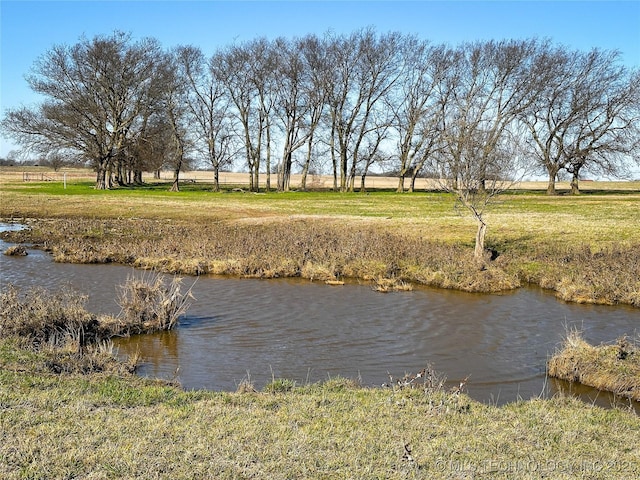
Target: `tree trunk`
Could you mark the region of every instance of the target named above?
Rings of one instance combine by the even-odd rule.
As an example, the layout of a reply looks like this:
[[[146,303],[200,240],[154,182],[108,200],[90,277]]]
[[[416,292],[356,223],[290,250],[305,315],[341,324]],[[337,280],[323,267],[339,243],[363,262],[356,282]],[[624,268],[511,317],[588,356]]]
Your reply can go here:
[[[347,192],[348,184],[348,161],[346,149],[341,144],[340,161],[340,192]]]
[[[576,166],[573,170],[571,178],[571,195],[580,195],[580,187],[578,183],[580,179],[580,167]]]
[[[115,163],[115,184],[119,186],[123,186],[126,185],[126,177],[124,171],[124,166],[123,162],[121,158],[118,158]]]
[[[179,192],[179,174],[181,169],[182,168],[178,167],[174,170],[174,177],[171,189],[169,190],[172,192]]]
[[[106,169],[102,166],[98,166],[97,171],[97,173],[95,189],[101,190],[105,190],[107,189],[106,178]]]
[[[399,178],[398,186],[396,192],[399,193],[403,193],[404,191],[405,173],[404,171],[400,173]]]
[[[112,189],[114,187],[113,174],[112,168],[111,165],[107,168],[107,187],[108,189]]]
[[[307,144],[308,146],[307,153],[304,165],[302,171],[302,175],[300,187],[305,192],[307,188],[307,178],[310,166],[312,156],[313,132],[309,137]]]
[[[309,169],[310,161],[310,155],[309,153],[307,160],[306,160],[301,173],[301,177],[300,188],[303,192],[307,190],[307,178]]]
[[[555,175],[549,175],[547,190],[547,195],[554,196],[552,195],[557,195],[557,192],[555,186]]]
[[[280,165],[278,171],[279,171],[278,178],[278,191],[283,192],[288,192],[290,189],[291,167],[292,165],[292,154],[289,150],[283,157],[282,163]]]
[[[484,259],[484,250],[485,238],[487,226],[481,217],[475,217],[478,224],[478,229],[476,235],[475,244],[474,257],[478,260]]]
[[[574,195],[578,195],[580,194],[579,185],[579,180],[578,173],[574,172],[572,176],[571,183],[570,182],[571,190],[571,194]]]
[[[349,174],[348,183],[348,187],[347,191],[352,193],[353,192],[355,191],[355,171],[353,174]]]
[[[348,192],[355,192],[355,180],[357,172],[357,153],[354,153],[349,170],[348,177]],[[366,166],[365,168],[364,175],[366,175]]]
[[[556,178],[558,174],[559,170],[558,168],[548,168],[548,178],[547,195],[557,195],[557,192],[555,186]]]
[[[253,173],[253,178],[251,183],[252,187],[250,191],[259,192],[259,162],[258,165],[254,168]]]
[[[412,194],[415,190],[415,184],[417,176],[417,171],[411,175],[410,184],[408,191]]]
[[[361,176],[361,182],[360,189],[360,193],[366,193],[365,183],[366,177],[366,173],[363,173]]]
[[[214,177],[213,190],[214,192],[218,192],[220,191],[219,178],[219,169],[218,167],[214,167]]]
[[[266,131],[266,190],[268,193],[271,189],[271,141],[270,126],[271,125],[267,124]]]

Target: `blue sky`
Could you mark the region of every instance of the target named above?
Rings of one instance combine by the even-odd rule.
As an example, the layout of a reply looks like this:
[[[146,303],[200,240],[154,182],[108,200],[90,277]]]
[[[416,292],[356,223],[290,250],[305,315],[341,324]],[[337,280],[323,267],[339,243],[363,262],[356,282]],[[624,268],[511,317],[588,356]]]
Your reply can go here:
[[[24,79],[36,59],[56,44],[75,44],[83,34],[88,37],[120,30],[131,33],[135,37],[156,37],[166,48],[181,44],[194,44],[208,54],[222,46],[263,36],[270,38],[302,36],[308,33],[322,34],[330,30],[339,33],[348,33],[363,27],[374,26],[379,32],[399,31],[418,35],[423,38],[454,45],[466,41],[493,39],[543,37],[572,48],[587,50],[595,47],[620,50],[625,64],[631,67],[640,67],[640,1],[459,1],[455,0],[443,1],[311,1],[307,0],[273,1],[179,1],[163,0],[59,1],[1,0],[0,5],[0,115],[10,108],[31,104],[38,100],[30,91]],[[0,137],[0,157],[17,147]]]

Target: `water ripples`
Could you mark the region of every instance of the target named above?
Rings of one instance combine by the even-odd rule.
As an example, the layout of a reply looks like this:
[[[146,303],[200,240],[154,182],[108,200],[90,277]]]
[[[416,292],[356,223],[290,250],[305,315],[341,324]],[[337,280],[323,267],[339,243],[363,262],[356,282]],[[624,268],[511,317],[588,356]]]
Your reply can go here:
[[[367,285],[350,284],[338,287],[296,279],[265,280],[200,277],[193,286],[194,301],[187,315],[175,331],[117,340],[121,354],[138,352],[146,359],[141,372],[145,375],[179,379],[185,388],[233,389],[248,376],[259,388],[275,377],[289,378],[301,383],[320,380],[337,375],[361,379],[365,385],[378,385],[388,380],[388,372],[396,378],[408,372],[414,373],[431,364],[454,384],[469,376],[467,391],[478,400],[503,402],[538,395],[549,386],[545,379],[545,363],[563,339],[567,328],[575,327],[582,330],[586,339],[594,343],[613,341],[620,336],[637,334],[639,316],[638,309],[567,304],[538,289],[523,289],[503,295],[479,295],[450,291],[417,288],[410,292],[376,293]],[[11,283],[24,288],[37,285],[52,289],[65,284],[89,296],[87,308],[97,313],[118,314],[119,308],[115,301],[117,288],[134,270],[124,266],[55,264],[44,252],[30,249],[28,257],[0,257],[1,286]],[[183,285],[191,286],[192,279],[186,278]],[[0,242],[3,251],[8,245]]]

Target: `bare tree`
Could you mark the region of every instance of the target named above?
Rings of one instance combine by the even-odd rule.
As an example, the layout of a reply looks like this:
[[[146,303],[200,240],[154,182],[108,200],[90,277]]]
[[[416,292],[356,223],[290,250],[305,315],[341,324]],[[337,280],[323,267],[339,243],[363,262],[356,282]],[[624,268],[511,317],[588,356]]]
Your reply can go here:
[[[134,177],[133,182],[137,184],[142,184],[142,171],[147,171],[154,172],[154,177],[159,180],[161,171],[165,166],[169,166],[171,162],[173,139],[172,127],[165,115],[155,115],[146,121],[138,136],[134,138],[128,147],[129,155],[132,162],[132,168]]]
[[[326,104],[327,94],[326,84],[329,71],[331,67],[328,63],[327,48],[327,42],[311,34],[297,42],[297,47],[301,54],[304,63],[306,74],[304,78],[304,98],[307,103],[306,114],[302,120],[306,130],[307,145],[305,158],[302,164],[302,170],[301,189],[306,189],[307,176],[312,163],[314,146],[318,143],[316,133],[322,120]]]
[[[245,46],[250,59],[249,66],[249,78],[253,85],[256,93],[259,131],[258,135],[263,139],[258,145],[257,155],[255,161],[254,178],[253,182],[255,191],[259,190],[259,180],[260,162],[265,159],[266,185],[267,192],[271,187],[271,157],[273,146],[272,138],[273,114],[276,102],[276,86],[280,80],[276,75],[277,57],[276,49],[273,43],[264,38],[258,38]]]
[[[232,128],[230,124],[229,105],[229,98],[223,86],[214,75],[215,67],[220,61],[219,55],[213,55],[209,61],[206,60],[200,49],[191,46],[181,47],[177,50],[177,59],[187,84],[187,91],[184,99],[192,120],[193,132],[196,142],[196,148],[203,152],[214,172],[214,178],[213,191],[220,191],[219,176],[220,169],[231,164],[232,158],[231,142],[232,138]]]
[[[306,145],[307,153],[302,163],[303,177],[301,188],[305,189],[306,177],[311,159],[315,133],[321,119],[325,100],[326,50],[323,43],[318,37],[310,35],[290,42],[279,37],[274,43],[276,68],[275,69],[275,100],[274,111],[283,139],[283,149],[282,158],[278,165],[278,191],[289,191],[294,153]]]
[[[545,48],[536,60],[539,67],[546,69],[549,73],[541,87],[541,93],[521,115],[521,119],[526,126],[530,134],[528,138],[530,149],[538,165],[542,167],[548,174],[547,194],[552,195],[556,194],[555,181],[560,171],[564,168],[566,160],[562,150],[562,138],[570,128],[577,113],[571,91],[572,78],[575,70],[574,64],[575,58],[564,49],[555,49]]]
[[[180,60],[180,56],[183,52],[179,47],[166,54],[162,72],[161,107],[160,114],[165,117],[171,133],[171,140],[168,151],[168,163],[173,171],[173,181],[170,191],[179,191],[179,175],[182,169],[189,163],[188,156],[192,143],[189,133],[187,96],[188,80],[184,70],[184,65]]]
[[[446,46],[431,46],[426,42],[410,37],[403,42],[402,54],[403,62],[403,73],[389,105],[394,112],[394,126],[398,139],[398,192],[405,191],[405,177],[411,175],[409,191],[413,191],[416,177],[432,154],[436,151],[441,142],[440,129],[443,121],[441,104],[446,104],[446,100],[442,95],[442,80],[456,55]]]
[[[623,171],[629,156],[637,148],[640,119],[638,115],[638,72],[630,72],[619,64],[619,52],[596,50],[590,52],[570,51],[560,47],[551,47],[547,45],[536,60],[538,70],[544,71],[541,93],[523,114],[521,119],[528,129],[530,150],[538,165],[548,173],[547,194],[556,195],[555,181],[561,170],[566,169],[572,176],[572,192],[578,193],[578,179],[583,167],[609,174],[614,174]]]
[[[240,130],[238,134],[242,141],[249,170],[249,189],[256,192],[259,187],[259,175],[262,156],[265,150],[270,151],[268,128],[270,104],[268,97],[267,85],[272,86],[265,82],[271,60],[268,43],[265,39],[259,39],[245,45],[235,46],[229,48],[216,57],[216,62],[211,64],[215,78],[223,84],[233,105],[232,114],[236,116]],[[270,55],[265,59],[264,54]]]
[[[330,142],[334,167],[334,171],[338,170],[340,178],[340,191],[353,191],[355,178],[359,160],[363,158],[360,149],[366,136],[372,133],[383,124],[388,125],[391,121],[391,114],[383,105],[384,99],[400,76],[399,61],[399,53],[402,37],[395,33],[377,36],[372,29],[357,32],[347,37],[331,38],[329,46],[330,58],[329,62],[333,69],[333,76],[327,79],[328,98],[331,123]],[[381,121],[383,113],[388,113],[388,119]]]
[[[514,121],[535,95],[530,86],[536,85],[531,65],[537,46],[535,41],[507,41],[466,44],[459,48],[455,67],[448,72],[444,80],[442,108],[444,112],[442,130],[443,147],[431,163],[432,169],[439,174],[441,187],[455,195],[458,202],[471,213],[478,226],[474,254],[478,260],[484,257],[484,245],[487,226],[484,216],[487,207],[495,197],[505,189],[517,171],[517,134]]]
[[[398,191],[404,191],[407,177],[411,176],[410,192],[420,171],[440,174],[443,187],[455,193],[482,227],[482,209],[504,186],[502,180],[512,177],[523,138],[537,167],[549,175],[548,193],[555,193],[555,180],[561,173],[572,175],[572,190],[578,193],[578,180],[584,172],[622,176],[640,151],[640,72],[621,66],[618,52],[594,50],[590,52],[572,51],[534,40],[477,42],[452,48],[396,33],[379,34],[370,28],[347,35],[306,36],[300,39],[257,39],[220,50],[207,60],[196,46],[177,47],[167,58],[153,38],[134,41],[125,32],[81,40],[73,46],[55,46],[38,60],[27,80],[32,89],[45,97],[37,107],[9,110],[1,123],[3,133],[40,157],[50,151],[90,163],[96,169],[96,188],[142,182],[142,169],[156,171],[168,166],[174,170],[174,189],[185,161],[197,152],[214,170],[214,190],[219,190],[219,170],[243,156],[249,172],[250,190],[258,190],[261,173],[266,172],[267,189],[271,188],[271,172],[278,173],[277,190],[288,191],[295,163],[301,168],[303,190],[312,161],[327,156],[333,168],[334,190],[353,191],[358,174],[362,182],[375,163],[397,161]]]
[[[276,105],[274,111],[284,138],[282,158],[278,164],[278,171],[277,187],[278,191],[288,191],[290,187],[290,179],[294,152],[305,144],[309,134],[309,129],[305,128],[304,120],[308,111],[311,107],[305,95],[308,91],[308,71],[298,47],[298,42],[290,42],[282,38],[277,38],[274,47],[277,53],[275,57],[277,82],[275,84]]]
[[[106,172],[136,125],[141,111],[148,102],[155,73],[155,64],[161,49],[155,40],[147,39],[133,42],[128,34],[117,32],[110,36],[97,36],[90,40],[83,38],[74,46],[56,45],[37,61],[32,74],[26,76],[31,89],[45,97],[44,102],[33,108],[24,107],[7,112],[2,128],[21,144],[40,151],[54,149],[75,152],[92,162],[97,173],[96,188],[103,189],[107,187]]]
[[[56,172],[60,170],[60,169],[68,164],[68,162],[63,153],[58,151],[52,151],[47,154],[45,158],[45,162]]]
[[[618,53],[594,50],[584,56],[580,63],[583,67],[580,72],[579,90],[581,99],[579,111],[568,134],[564,136],[563,154],[566,160],[565,168],[571,175],[571,190],[573,194],[579,194],[579,177],[583,170],[610,175],[618,175],[624,173],[631,157],[639,152],[640,140],[640,71],[631,73],[624,67],[617,64]]]

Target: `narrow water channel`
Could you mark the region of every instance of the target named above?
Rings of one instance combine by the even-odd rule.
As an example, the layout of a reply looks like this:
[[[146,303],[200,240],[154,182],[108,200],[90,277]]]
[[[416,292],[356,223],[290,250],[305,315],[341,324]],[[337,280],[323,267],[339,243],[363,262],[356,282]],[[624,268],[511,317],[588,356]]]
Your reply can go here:
[[[546,378],[545,362],[561,343],[568,328],[579,328],[590,343],[610,342],[623,335],[636,336],[640,327],[640,312],[630,307],[588,306],[564,303],[540,289],[524,288],[503,295],[483,295],[416,287],[412,292],[376,293],[367,285],[330,286],[299,279],[264,280],[205,277],[198,278],[193,287],[194,301],[177,330],[116,340],[119,351],[123,355],[139,352],[145,361],[140,370],[141,375],[179,380],[185,389],[235,390],[239,383],[247,378],[259,389],[274,378],[287,378],[302,384],[340,375],[360,380],[364,385],[379,385],[388,381],[390,374],[396,378],[431,365],[453,384],[468,376],[466,391],[477,400],[499,404],[541,395],[548,396],[568,385]],[[89,296],[87,308],[93,312],[117,314],[116,289],[129,275],[142,273],[125,266],[56,264],[45,252],[31,249],[26,257],[0,256],[1,287],[11,283],[23,289],[38,285],[54,290],[65,284]],[[587,401],[610,405],[611,397],[591,389],[578,389]],[[186,277],[183,284],[189,287],[195,278]],[[0,241],[0,250],[4,251],[8,245]]]

